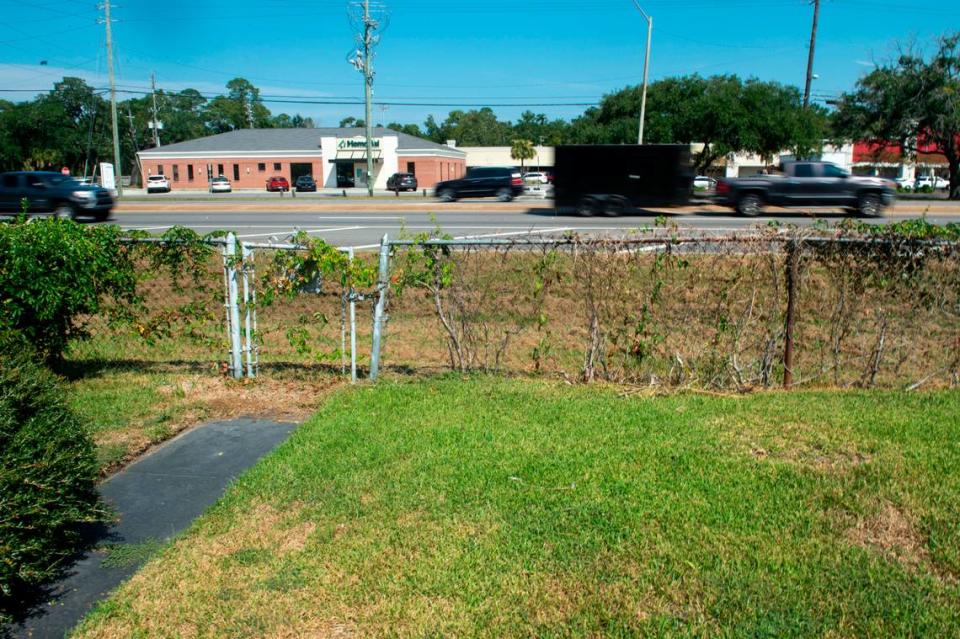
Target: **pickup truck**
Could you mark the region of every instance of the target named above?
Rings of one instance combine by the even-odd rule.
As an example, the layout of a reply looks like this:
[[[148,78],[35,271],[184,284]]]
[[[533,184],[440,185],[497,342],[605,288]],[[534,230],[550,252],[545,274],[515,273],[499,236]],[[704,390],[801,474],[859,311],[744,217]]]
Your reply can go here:
[[[15,215],[21,212],[21,202],[26,198],[28,205],[27,214],[52,214],[58,217],[73,218],[81,216],[88,216],[100,221],[107,220],[114,205],[114,201],[108,190],[98,186],[81,184],[73,178],[55,172],[21,171],[0,174],[0,215]]]
[[[883,216],[884,209],[894,203],[896,188],[895,183],[880,178],[851,176],[847,171],[831,162],[798,162],[783,163],[781,175],[762,175],[746,178],[719,180],[716,187],[716,200],[719,204],[732,207],[743,216],[758,216],[765,205],[784,207],[820,207],[841,208],[850,213],[870,217]]]

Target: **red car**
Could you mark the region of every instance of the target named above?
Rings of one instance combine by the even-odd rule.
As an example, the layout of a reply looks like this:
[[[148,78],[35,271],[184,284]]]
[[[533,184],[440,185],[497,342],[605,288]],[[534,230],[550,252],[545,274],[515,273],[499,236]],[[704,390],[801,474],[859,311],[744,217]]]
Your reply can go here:
[[[283,191],[290,191],[290,185],[287,179],[282,176],[275,176],[268,179],[266,183],[266,189],[268,192]]]

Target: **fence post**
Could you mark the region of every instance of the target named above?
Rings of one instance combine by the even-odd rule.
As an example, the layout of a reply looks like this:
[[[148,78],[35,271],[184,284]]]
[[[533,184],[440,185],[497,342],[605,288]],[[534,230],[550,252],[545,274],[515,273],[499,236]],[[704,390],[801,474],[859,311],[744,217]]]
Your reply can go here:
[[[387,291],[389,284],[389,261],[390,243],[386,233],[381,240],[378,281],[377,285],[378,295],[374,316],[370,372],[370,380],[377,380],[381,350],[382,326],[386,302]]]
[[[799,246],[796,240],[791,239],[787,244],[786,263],[785,273],[787,294],[787,306],[785,326],[784,364],[783,387],[788,390],[793,385],[794,351],[794,336],[797,292],[799,276]]]
[[[244,350],[246,354],[246,375],[249,379],[255,377],[253,361],[253,335],[251,321],[252,307],[250,279],[248,271],[249,265],[253,259],[253,250],[241,243],[242,266],[243,282],[243,298],[245,314],[244,323]]]
[[[356,293],[351,280],[351,285],[349,289],[349,299],[351,354],[351,383],[357,382],[357,365],[356,346],[357,342],[356,333]],[[351,268],[354,260],[354,250],[351,246],[348,250],[348,256]]]
[[[241,345],[238,291],[238,269],[236,263],[236,235],[231,231],[227,236],[225,251],[225,259],[227,271],[229,318],[230,316],[231,371],[233,378],[240,379],[243,375],[243,366],[241,352]]]

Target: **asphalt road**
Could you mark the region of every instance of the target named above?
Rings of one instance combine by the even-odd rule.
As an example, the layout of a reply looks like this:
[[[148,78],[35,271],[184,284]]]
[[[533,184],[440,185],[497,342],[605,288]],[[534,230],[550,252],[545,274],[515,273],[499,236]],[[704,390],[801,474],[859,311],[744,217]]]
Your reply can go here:
[[[118,210],[112,221],[127,229],[139,229],[158,234],[175,225],[187,226],[202,234],[218,230],[232,230],[243,240],[254,242],[285,241],[296,231],[304,231],[333,245],[373,248],[385,233],[396,239],[403,232],[410,235],[439,228],[457,238],[547,236],[567,233],[622,235],[634,229],[653,225],[657,216],[663,215],[682,228],[718,231],[743,230],[775,220],[785,224],[808,225],[821,218],[835,224],[846,217],[841,213],[821,210],[814,213],[780,211],[756,218],[739,217],[726,210],[708,206],[649,212],[616,218],[596,217],[557,216],[553,210],[540,205],[535,208],[514,202],[511,211],[495,203],[464,206],[453,210],[442,204],[428,205],[428,211],[398,203],[387,206],[376,203],[327,208],[320,210],[301,210],[261,203],[240,207],[195,203],[187,210],[162,210],[163,206],[142,205],[143,210]],[[927,207],[904,203],[877,223],[917,218],[925,212],[929,221],[938,224],[960,221],[960,205],[941,203]]]

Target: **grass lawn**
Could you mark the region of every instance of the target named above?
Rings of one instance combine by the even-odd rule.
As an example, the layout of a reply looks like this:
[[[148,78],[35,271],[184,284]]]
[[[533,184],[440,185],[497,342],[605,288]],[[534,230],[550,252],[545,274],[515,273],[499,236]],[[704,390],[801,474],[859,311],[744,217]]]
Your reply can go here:
[[[78,637],[525,636],[960,636],[960,393],[909,394],[880,392],[766,394],[737,398],[691,395],[657,398],[619,394],[617,390],[528,381],[446,379],[361,387],[339,391],[287,443],[238,480],[223,500],[94,611],[75,632]]]

